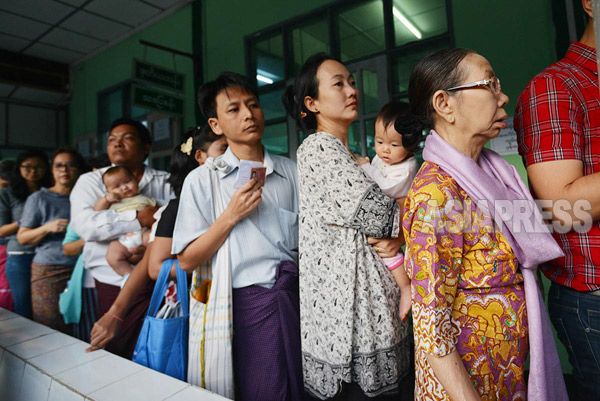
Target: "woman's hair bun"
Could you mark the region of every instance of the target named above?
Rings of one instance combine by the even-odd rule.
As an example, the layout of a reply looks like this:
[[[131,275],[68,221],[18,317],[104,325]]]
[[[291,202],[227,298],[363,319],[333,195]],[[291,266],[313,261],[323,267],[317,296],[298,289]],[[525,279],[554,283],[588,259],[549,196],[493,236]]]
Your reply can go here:
[[[425,128],[425,124],[416,116],[412,112],[401,116],[398,116],[394,123],[394,129],[402,135],[402,143],[403,147],[413,153],[420,151],[420,144],[423,139],[423,131]]]

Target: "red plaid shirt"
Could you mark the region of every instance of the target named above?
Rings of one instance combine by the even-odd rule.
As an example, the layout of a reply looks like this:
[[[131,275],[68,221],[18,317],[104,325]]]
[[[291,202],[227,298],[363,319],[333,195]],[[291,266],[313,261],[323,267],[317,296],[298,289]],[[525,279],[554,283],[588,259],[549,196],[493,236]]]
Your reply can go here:
[[[582,161],[584,175],[600,172],[600,97],[595,50],[579,42],[572,42],[563,60],[552,65],[533,78],[519,98],[514,118],[514,126],[518,135],[519,152],[526,166],[547,161],[576,159]],[[581,234],[571,231],[565,234],[553,233],[554,237],[564,250],[565,257],[554,260],[542,266],[545,275],[551,280],[579,291],[590,291],[600,289],[600,221],[595,221],[589,232]]]

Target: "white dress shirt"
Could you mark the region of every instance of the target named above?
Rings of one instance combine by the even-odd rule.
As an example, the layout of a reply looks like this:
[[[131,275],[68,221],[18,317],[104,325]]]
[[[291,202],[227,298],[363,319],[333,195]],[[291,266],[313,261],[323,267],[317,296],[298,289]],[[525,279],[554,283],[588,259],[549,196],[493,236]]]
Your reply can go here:
[[[296,164],[288,158],[271,155],[264,149],[264,165],[266,169],[266,177],[262,195],[262,200],[256,209],[235,225],[229,235],[231,256],[232,284],[233,288],[240,288],[256,284],[270,289],[275,282],[276,266],[283,261],[297,261],[298,237],[298,201]],[[187,245],[206,232],[216,219],[212,198],[211,182],[209,177],[210,171],[205,165],[194,170],[186,177],[180,197],[180,204],[173,234],[172,253],[177,254],[182,252]],[[228,204],[235,190],[234,186],[240,161],[229,148],[218,160],[224,160],[230,167],[228,172],[217,171],[224,203]]]
[[[83,260],[85,268],[89,270],[95,279],[102,283],[119,286],[123,278],[111,268],[106,259],[107,248],[110,242],[124,234],[142,229],[134,210],[119,213],[113,210],[94,211],[94,207],[99,198],[107,192],[101,176],[110,167],[106,167],[80,176],[70,195],[71,209],[71,221],[75,232],[86,240],[83,252]],[[173,195],[170,185],[167,181],[169,174],[146,166],[141,180],[139,184],[139,192],[155,199],[158,205],[165,205]]]

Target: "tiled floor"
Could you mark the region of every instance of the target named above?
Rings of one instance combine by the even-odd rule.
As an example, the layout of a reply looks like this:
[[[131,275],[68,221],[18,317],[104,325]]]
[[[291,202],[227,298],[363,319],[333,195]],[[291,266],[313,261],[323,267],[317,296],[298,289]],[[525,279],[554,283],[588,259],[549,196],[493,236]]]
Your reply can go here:
[[[187,400],[222,401],[227,399],[154,371],[104,351],[86,353],[85,350],[89,345],[67,335],[60,333],[0,308],[0,401],[9,401],[37,400],[44,401],[82,401],[86,400],[109,401],[137,401]]]

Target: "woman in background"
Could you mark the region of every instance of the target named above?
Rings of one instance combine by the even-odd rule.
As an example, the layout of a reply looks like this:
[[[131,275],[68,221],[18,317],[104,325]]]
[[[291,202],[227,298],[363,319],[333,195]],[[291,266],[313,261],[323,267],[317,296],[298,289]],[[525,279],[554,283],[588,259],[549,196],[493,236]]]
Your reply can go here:
[[[13,309],[13,302],[12,295],[5,272],[6,262],[6,245],[4,238],[0,237],[0,307],[12,311]],[[13,176],[15,164],[15,162],[11,160],[2,160],[0,163],[0,190],[9,186]]]
[[[32,149],[21,153],[17,158],[15,171],[9,187],[0,189],[0,237],[4,238],[7,244],[6,276],[11,290],[15,313],[28,318],[32,318],[31,293],[31,265],[34,255],[34,245],[23,245],[18,242],[16,237],[25,202],[28,196],[42,187],[49,187],[52,183],[48,158],[42,150]]]
[[[17,238],[22,245],[35,245],[35,254],[31,267],[31,285],[33,320],[69,334],[68,327],[64,322],[59,310],[59,295],[65,288],[77,259],[77,256],[67,256],[63,253],[62,244],[70,217],[70,207],[69,194],[81,172],[85,170],[85,162],[82,156],[74,150],[69,148],[58,148],[52,158],[51,168],[54,184],[49,188],[43,188],[29,197],[25,204]]]

